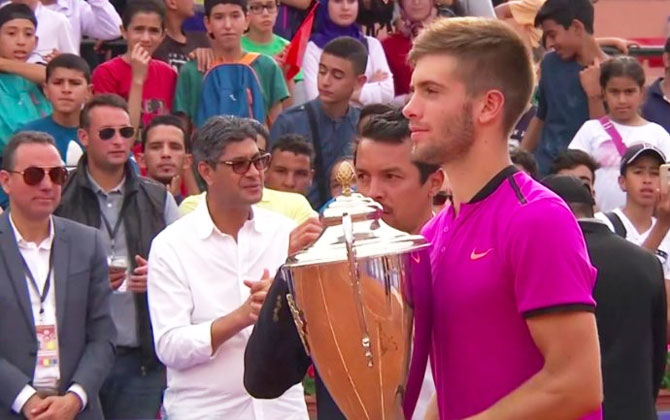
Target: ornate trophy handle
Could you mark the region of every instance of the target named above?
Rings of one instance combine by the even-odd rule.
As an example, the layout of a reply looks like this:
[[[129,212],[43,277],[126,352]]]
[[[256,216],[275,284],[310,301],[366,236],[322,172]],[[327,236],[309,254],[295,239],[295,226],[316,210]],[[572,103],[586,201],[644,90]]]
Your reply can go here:
[[[371,341],[369,337],[369,332],[361,295],[360,278],[354,245],[353,224],[351,214],[345,213],[342,219],[342,223],[347,253],[347,257],[354,294],[354,298],[360,326],[363,333],[363,337],[361,342],[367,362],[368,367],[373,367],[373,355],[371,349]]]

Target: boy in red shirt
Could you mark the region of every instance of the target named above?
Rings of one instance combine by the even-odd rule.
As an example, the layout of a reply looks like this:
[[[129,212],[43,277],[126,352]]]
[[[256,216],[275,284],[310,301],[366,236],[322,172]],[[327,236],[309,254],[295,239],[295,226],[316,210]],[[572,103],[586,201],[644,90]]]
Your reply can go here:
[[[167,63],[150,58],[165,37],[165,7],[163,3],[153,0],[135,0],[128,3],[122,17],[122,34],[128,45],[127,53],[106,62],[96,68],[92,76],[94,93],[116,93],[128,101],[132,125],[137,129],[141,125],[146,126],[153,118],[170,112],[178,74]]]

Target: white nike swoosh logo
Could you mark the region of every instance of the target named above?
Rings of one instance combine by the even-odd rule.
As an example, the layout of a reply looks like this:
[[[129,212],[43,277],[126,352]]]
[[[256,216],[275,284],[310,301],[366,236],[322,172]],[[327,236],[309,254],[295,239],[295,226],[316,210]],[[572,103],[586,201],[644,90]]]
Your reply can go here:
[[[475,248],[474,250],[473,248],[471,255],[470,254],[470,259],[473,261],[478,260],[485,257],[486,256],[491,252],[493,251],[493,248],[491,248],[486,251],[481,253],[477,253]]]

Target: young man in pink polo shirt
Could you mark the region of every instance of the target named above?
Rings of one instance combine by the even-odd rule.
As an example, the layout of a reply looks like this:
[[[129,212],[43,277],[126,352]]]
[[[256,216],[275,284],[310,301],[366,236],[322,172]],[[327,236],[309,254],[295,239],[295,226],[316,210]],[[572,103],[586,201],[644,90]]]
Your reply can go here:
[[[417,322],[416,334],[433,341],[427,346],[415,344],[415,350],[428,347],[435,379],[439,414],[441,420],[462,419],[476,420],[563,419],[601,419],[602,390],[598,342],[592,294],[596,273],[589,261],[584,240],[573,214],[560,198],[511,165],[506,139],[530,99],[533,75],[531,61],[518,34],[499,21],[465,18],[435,21],[418,36],[409,57],[415,67],[412,78],[413,96],[403,111],[410,121],[415,159],[443,166],[453,186],[453,205],[430,221],[422,232],[431,243],[432,280],[414,284],[414,288],[431,288],[427,305],[415,305],[416,317],[431,322]],[[421,311],[429,311],[427,318],[420,316]],[[414,394],[410,386],[406,395]]]

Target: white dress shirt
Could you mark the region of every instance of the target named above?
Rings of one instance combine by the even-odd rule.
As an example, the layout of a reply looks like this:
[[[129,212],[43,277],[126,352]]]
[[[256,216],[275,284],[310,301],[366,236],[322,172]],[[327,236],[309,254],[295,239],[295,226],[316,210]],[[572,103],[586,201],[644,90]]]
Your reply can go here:
[[[110,40],[115,39],[121,36],[120,29],[122,22],[120,17],[111,3],[107,0],[57,0],[56,2],[45,6],[48,9],[62,14],[66,16],[71,26],[71,36],[72,40],[79,51],[81,40],[84,35],[95,39],[104,40]]]
[[[10,221],[20,252],[32,274],[36,283],[39,288],[39,292],[35,290],[27,274],[26,281],[29,292],[35,325],[55,325],[58,332],[56,318],[55,281],[53,273],[49,273],[51,284],[43,304],[44,314],[40,315],[40,296],[45,284],[49,267],[49,261],[54,237],[53,220],[50,221],[50,235],[39,244],[25,241],[15,226],[10,213]],[[60,373],[59,368],[46,367],[40,366],[37,361],[32,383],[36,385],[60,380]],[[25,385],[12,404],[12,410],[17,413],[21,413],[23,406],[37,391],[31,385]],[[82,410],[87,404],[87,394],[79,384],[73,384],[68,391],[73,392],[82,400]],[[23,264],[17,260],[16,264]]]
[[[222,233],[215,227],[208,210],[207,204],[204,200],[194,211],[170,225],[154,239],[149,257],[148,292],[149,307],[157,356],[167,367],[167,389],[164,396],[164,405],[168,418],[179,420],[239,419],[244,420],[308,420],[302,385],[296,385],[275,400],[256,400],[247,393],[243,385],[244,352],[252,327],[245,328],[222,344],[212,356],[211,325],[215,319],[231,313],[243,304],[249,295],[249,289],[243,284],[244,280],[260,280],[266,268],[272,277],[287,257],[289,236],[296,223],[282,215],[253,206],[253,218],[245,223],[238,233],[237,242],[230,236]]]
[[[45,57],[49,55],[55,49],[62,53],[70,53],[79,55],[79,45],[75,45],[71,35],[72,31],[69,21],[63,14],[54,11],[47,8],[39,2],[34,12],[38,23],[36,29],[37,41],[37,45],[27,62],[36,63],[40,63],[45,61]]]

